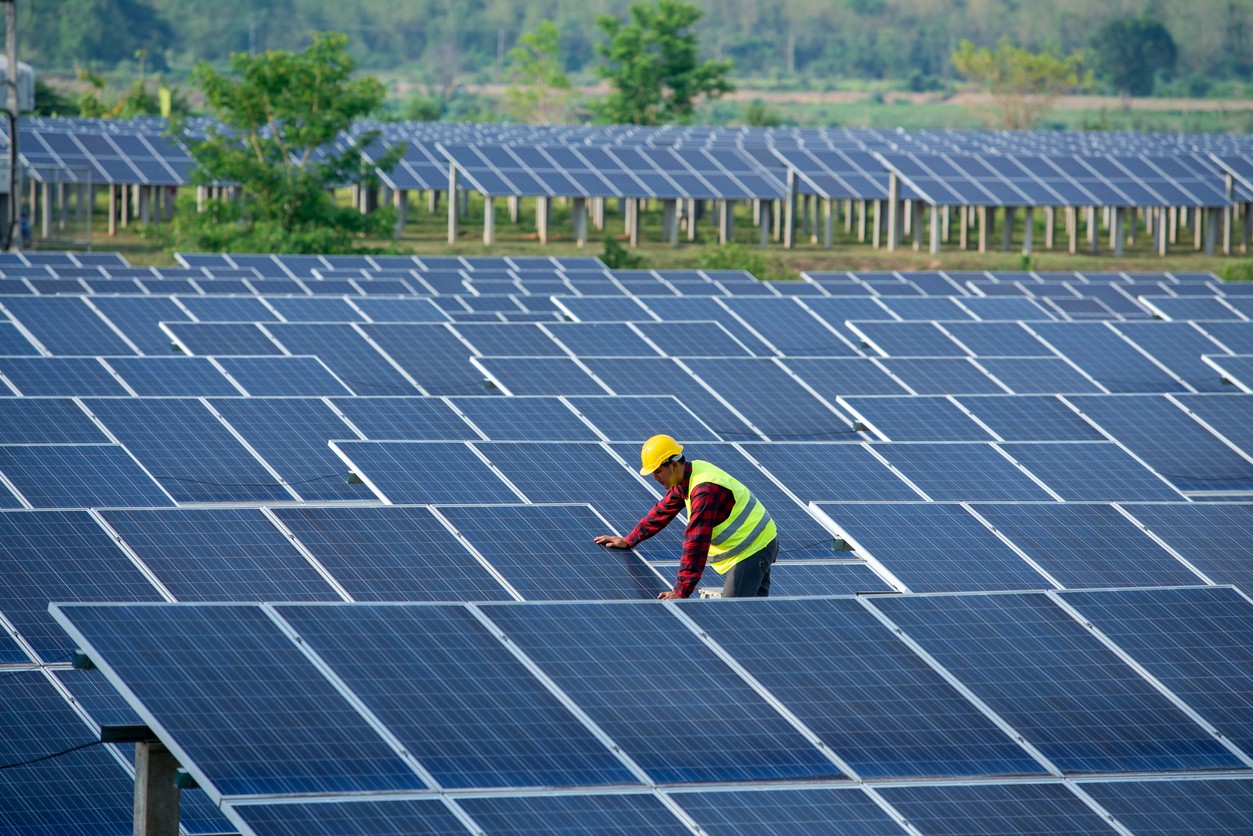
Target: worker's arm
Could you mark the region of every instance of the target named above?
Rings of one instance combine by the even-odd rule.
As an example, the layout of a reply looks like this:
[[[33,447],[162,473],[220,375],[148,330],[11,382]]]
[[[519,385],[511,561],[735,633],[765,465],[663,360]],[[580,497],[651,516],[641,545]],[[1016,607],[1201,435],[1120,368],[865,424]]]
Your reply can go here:
[[[735,497],[729,490],[711,483],[704,483],[696,487],[691,494],[691,515],[688,521],[676,584],[670,593],[661,593],[663,598],[687,598],[694,593],[705,568],[714,527],[728,516]]]
[[[628,536],[624,538],[613,535],[601,535],[594,538],[594,542],[609,548],[627,549],[636,547],[640,542],[653,536],[671,521],[685,505],[684,497],[677,488],[672,488],[660,499],[643,519],[639,522]]]

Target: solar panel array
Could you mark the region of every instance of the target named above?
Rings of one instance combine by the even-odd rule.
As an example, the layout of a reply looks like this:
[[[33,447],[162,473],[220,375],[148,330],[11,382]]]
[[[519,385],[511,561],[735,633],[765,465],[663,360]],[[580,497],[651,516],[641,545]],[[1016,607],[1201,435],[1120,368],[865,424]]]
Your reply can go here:
[[[130,830],[130,752],[92,743],[102,726],[147,724],[203,789],[183,792],[188,833],[500,832],[613,830],[810,833],[837,820],[865,833],[1242,831],[1253,827],[1253,666],[1248,658],[1253,520],[1253,378],[1239,378],[1253,338],[1240,287],[1193,274],[817,273],[774,285],[734,271],[610,271],[593,259],[179,255],[180,268],[134,268],[117,255],[4,255],[0,417],[0,693],[7,725],[0,757],[0,822],[22,833],[120,833]],[[635,466],[640,440],[662,430],[747,483],[780,524],[781,547],[769,601],[650,603],[673,579],[682,535],[677,523],[633,551],[609,552],[591,542],[596,533],[626,533],[660,494]],[[70,670],[74,649],[84,648],[101,671]],[[185,281],[177,293],[152,292],[143,282]]]

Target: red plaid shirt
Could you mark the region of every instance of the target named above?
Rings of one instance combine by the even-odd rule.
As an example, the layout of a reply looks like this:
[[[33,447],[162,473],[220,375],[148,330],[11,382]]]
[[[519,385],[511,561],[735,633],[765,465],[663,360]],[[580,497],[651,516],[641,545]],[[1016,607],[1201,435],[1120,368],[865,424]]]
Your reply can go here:
[[[707,560],[713,529],[729,517],[734,507],[734,494],[729,490],[708,481],[697,486],[691,495],[691,512],[686,529],[680,565],[674,591],[684,598],[692,595],[703,573]],[[633,548],[666,527],[685,507],[689,491],[692,466],[687,462],[682,481],[666,493],[637,525],[626,538],[628,545]]]

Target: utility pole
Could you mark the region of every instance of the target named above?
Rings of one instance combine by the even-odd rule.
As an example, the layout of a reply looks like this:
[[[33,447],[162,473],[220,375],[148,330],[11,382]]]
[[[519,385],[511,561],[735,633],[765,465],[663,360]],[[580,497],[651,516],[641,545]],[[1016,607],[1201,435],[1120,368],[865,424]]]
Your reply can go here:
[[[7,251],[11,248],[15,239],[20,243],[20,192],[17,174],[18,164],[18,142],[19,98],[16,26],[16,0],[4,0],[6,12],[6,53],[8,65],[6,77],[8,128],[9,139],[7,153],[9,188],[7,199],[7,216],[5,225],[0,237],[0,247]]]

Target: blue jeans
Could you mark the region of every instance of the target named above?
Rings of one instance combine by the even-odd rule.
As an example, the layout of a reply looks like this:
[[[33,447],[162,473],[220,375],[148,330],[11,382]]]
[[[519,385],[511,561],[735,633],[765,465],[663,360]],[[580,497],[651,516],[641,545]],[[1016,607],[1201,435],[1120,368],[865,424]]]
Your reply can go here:
[[[765,597],[769,596],[771,566],[775,563],[778,551],[778,540],[776,536],[767,546],[731,567],[724,577],[722,598],[757,597]]]

